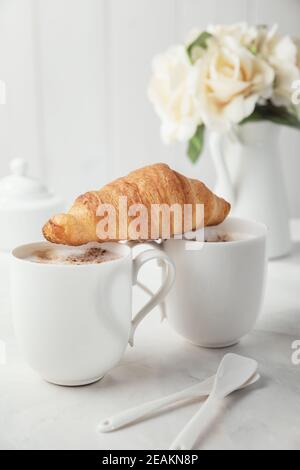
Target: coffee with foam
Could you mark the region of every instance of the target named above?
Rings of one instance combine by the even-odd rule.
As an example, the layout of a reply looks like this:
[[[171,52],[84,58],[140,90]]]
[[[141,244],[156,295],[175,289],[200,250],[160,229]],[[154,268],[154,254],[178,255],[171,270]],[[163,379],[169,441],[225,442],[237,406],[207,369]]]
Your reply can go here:
[[[226,231],[217,227],[205,227],[205,229],[200,230],[196,232],[191,232],[183,235],[183,239],[189,241],[193,241],[209,243],[221,243],[236,242],[248,240],[252,238],[252,234],[234,231]]]
[[[205,234],[205,240],[203,241],[210,243],[221,243],[234,242],[251,239],[251,235],[246,233],[220,231],[216,229],[210,229],[212,230],[207,230]]]
[[[122,256],[98,244],[90,244],[82,247],[48,246],[40,249],[36,249],[31,255],[27,256],[27,259],[32,262],[44,264],[82,265],[87,264],[98,264],[118,259]]]

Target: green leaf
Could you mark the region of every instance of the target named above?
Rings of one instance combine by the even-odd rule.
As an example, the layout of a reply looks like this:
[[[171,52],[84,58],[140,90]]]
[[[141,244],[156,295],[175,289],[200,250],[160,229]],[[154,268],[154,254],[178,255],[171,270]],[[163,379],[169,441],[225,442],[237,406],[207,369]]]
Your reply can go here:
[[[204,30],[187,48],[187,52],[189,57],[192,64],[194,63],[193,54],[193,49],[196,47],[200,48],[205,50],[207,47],[207,42],[212,36],[213,35],[209,33],[205,31]]]
[[[204,144],[204,134],[205,128],[204,124],[200,125],[199,125],[194,136],[190,139],[187,152],[190,159],[192,163],[196,163],[200,156],[202,152]]]
[[[252,54],[256,56],[258,52],[257,46],[253,45],[252,45],[248,47],[248,49]]]
[[[283,125],[295,128],[300,129],[300,122],[296,113],[293,108],[289,109],[282,106],[278,107],[269,102],[265,105],[257,105],[253,113],[248,117],[243,120],[240,124],[244,124],[250,122],[256,122],[265,120],[273,122],[280,125]]]

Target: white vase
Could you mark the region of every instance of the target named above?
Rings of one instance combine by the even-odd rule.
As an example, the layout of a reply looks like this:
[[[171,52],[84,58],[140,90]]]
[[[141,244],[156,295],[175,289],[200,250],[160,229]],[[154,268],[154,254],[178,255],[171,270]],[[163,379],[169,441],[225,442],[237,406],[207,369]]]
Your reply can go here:
[[[287,197],[283,177],[280,158],[279,143],[280,126],[269,122],[261,122],[257,123],[249,123],[239,127],[237,140],[233,140],[231,136],[211,133],[210,138],[210,148],[217,172],[217,183],[215,192],[232,203],[232,215],[245,217],[265,223],[268,228],[268,258],[280,257],[288,254],[291,249],[291,242],[289,228],[289,215]]]

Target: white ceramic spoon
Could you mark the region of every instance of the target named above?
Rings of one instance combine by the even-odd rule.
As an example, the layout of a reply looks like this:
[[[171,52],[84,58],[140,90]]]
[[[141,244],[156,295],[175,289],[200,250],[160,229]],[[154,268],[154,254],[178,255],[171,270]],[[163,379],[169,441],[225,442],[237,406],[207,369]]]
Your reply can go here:
[[[167,406],[172,405],[176,407],[188,402],[208,396],[211,392],[214,384],[215,376],[212,376],[204,381],[186,389],[153,401],[145,403],[136,407],[124,411],[116,415],[104,420],[98,425],[97,430],[102,433],[111,432],[125,426],[133,423],[142,418],[147,418],[151,416],[151,414],[164,410]],[[239,388],[242,389],[257,382],[260,377],[258,373],[255,373],[252,378]]]
[[[181,431],[170,447],[171,450],[191,450],[198,438],[202,430],[206,427],[212,416],[212,413],[219,401],[223,399],[246,383],[257,371],[258,365],[256,361],[245,357],[233,354],[228,354],[223,358],[216,374],[212,390],[207,400],[200,409]]]

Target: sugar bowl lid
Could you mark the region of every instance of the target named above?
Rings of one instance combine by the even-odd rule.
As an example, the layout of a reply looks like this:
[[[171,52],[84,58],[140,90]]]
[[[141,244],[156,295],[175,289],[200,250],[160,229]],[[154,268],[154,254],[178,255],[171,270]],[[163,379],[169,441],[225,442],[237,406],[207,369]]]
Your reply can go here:
[[[26,161],[20,158],[12,159],[10,166],[11,174],[1,179],[0,180],[0,209],[9,208],[12,206],[31,204],[37,204],[50,198],[53,198],[51,194],[43,184],[37,180],[32,178],[27,175],[28,166]]]

